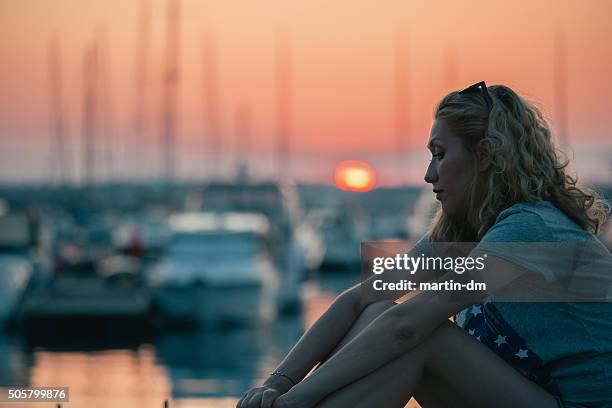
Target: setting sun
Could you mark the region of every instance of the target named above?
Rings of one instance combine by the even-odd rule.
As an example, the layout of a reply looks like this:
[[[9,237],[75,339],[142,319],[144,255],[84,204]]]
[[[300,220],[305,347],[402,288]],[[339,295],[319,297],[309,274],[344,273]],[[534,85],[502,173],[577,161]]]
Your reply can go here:
[[[338,164],[335,169],[334,178],[336,186],[341,189],[362,192],[369,191],[374,187],[376,180],[376,173],[373,167],[367,163],[359,161],[343,161]]]

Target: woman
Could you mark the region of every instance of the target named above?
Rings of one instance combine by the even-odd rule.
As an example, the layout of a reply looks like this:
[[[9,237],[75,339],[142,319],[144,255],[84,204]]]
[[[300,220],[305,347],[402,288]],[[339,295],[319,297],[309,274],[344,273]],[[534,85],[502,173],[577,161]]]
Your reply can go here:
[[[237,407],[403,407],[412,396],[424,407],[553,407],[610,406],[612,399],[612,309],[609,303],[476,303],[477,298],[466,302],[437,302],[424,292],[400,304],[390,301],[362,304],[361,286],[357,285],[338,296],[326,312],[304,335],[264,384],[247,392],[238,403]],[[480,245],[502,242],[556,242],[579,241],[600,246],[595,236],[605,219],[607,209],[604,202],[565,173],[566,164],[562,164],[552,145],[550,130],[539,111],[506,86],[486,86],[483,81],[460,92],[453,92],[443,98],[436,109],[428,146],[433,157],[424,177],[441,203],[429,233],[415,247],[437,242],[476,242]],[[490,255],[488,262],[496,267],[523,270],[522,261]],[[454,315],[457,323],[450,322],[448,318]],[[318,364],[316,370],[306,376]]]

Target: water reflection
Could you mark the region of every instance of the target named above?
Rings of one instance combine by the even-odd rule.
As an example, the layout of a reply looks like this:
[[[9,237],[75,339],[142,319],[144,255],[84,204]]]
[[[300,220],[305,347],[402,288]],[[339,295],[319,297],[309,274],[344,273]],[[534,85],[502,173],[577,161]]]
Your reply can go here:
[[[210,396],[227,397],[239,395],[256,381],[267,376],[271,368],[281,360],[284,354],[299,337],[304,329],[300,318],[282,320],[269,326],[218,331],[201,331],[194,333],[170,333],[158,339],[155,344],[159,363],[168,368],[168,373],[172,386],[172,398],[208,397]]]
[[[91,352],[52,352],[40,350],[34,352],[35,363],[30,376],[30,386],[70,386],[70,406],[94,408],[114,406],[119,407],[156,407],[167,397],[170,387],[166,368],[155,362],[155,350],[147,345],[134,350],[110,350]]]
[[[29,382],[30,368],[33,364],[33,356],[25,351],[20,338],[8,337],[0,335],[0,386],[2,387],[23,385]]]
[[[169,332],[159,336],[152,343],[129,349],[114,349],[110,346],[101,350],[52,350],[40,348],[30,348],[17,337],[0,336],[0,387],[18,386],[70,386],[70,403],[64,406],[94,408],[136,408],[162,407],[164,399],[170,398],[172,407],[190,408],[209,407],[234,407],[238,397],[248,388],[262,382],[278,364],[303,333],[325,310],[338,292],[355,282],[355,275],[327,276],[304,286],[305,303],[304,314],[283,318],[264,326],[217,330],[205,329],[195,332]],[[0,407],[8,407],[12,405],[0,403]],[[23,404],[12,404],[19,408],[23,408]]]

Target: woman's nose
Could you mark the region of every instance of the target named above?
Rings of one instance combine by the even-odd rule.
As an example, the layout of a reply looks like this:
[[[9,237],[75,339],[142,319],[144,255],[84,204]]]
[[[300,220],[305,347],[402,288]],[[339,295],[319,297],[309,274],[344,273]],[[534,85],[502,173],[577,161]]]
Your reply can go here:
[[[427,168],[427,170],[424,177],[424,181],[431,184],[437,181],[437,173],[434,166],[433,167],[433,162],[430,162]]]

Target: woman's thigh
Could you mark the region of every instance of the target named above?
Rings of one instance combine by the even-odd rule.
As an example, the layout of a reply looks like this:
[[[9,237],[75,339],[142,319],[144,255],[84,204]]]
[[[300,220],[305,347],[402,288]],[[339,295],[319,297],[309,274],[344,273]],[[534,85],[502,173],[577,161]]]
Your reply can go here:
[[[351,406],[356,408],[378,406],[402,408],[413,395],[422,401],[424,408],[440,406],[484,408],[495,407],[521,407],[556,408],[557,404],[552,396],[543,389],[524,377],[489,349],[451,322],[444,322],[426,339],[419,345],[366,376],[326,397],[318,406],[328,408]],[[453,405],[445,405],[451,400]]]
[[[468,408],[470,407],[460,396],[449,383],[436,374],[427,369],[424,369],[414,394],[413,398],[417,401],[421,408]]]
[[[524,407],[557,408],[557,402],[547,391],[522,375],[487,347],[453,323],[446,322],[435,330],[434,334],[428,338],[428,355],[425,368],[449,385],[461,400],[471,407]]]

